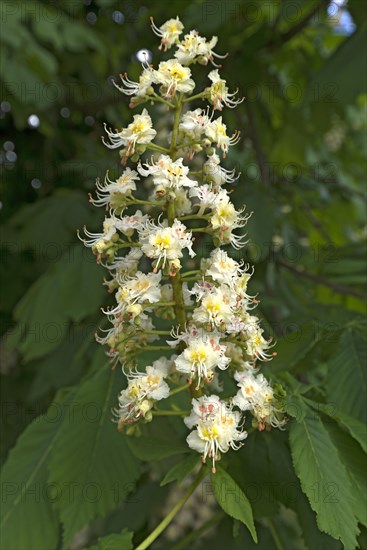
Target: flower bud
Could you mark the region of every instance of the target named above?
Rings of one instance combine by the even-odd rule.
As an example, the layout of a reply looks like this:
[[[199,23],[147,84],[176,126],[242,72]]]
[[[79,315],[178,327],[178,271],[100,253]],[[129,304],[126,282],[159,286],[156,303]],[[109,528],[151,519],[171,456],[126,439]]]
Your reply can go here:
[[[130,317],[134,319],[139,315],[141,314],[143,310],[143,306],[140,304],[132,304],[134,305],[129,305],[126,309],[127,312]]]

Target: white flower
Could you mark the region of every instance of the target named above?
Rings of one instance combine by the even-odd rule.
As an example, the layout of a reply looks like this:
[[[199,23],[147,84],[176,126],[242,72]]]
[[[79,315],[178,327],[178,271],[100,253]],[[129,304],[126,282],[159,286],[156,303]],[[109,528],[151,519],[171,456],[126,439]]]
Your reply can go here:
[[[243,331],[246,342],[248,355],[254,360],[258,359],[264,361],[269,361],[273,356],[265,352],[272,346],[271,341],[267,341],[262,335],[264,330],[260,328],[259,323],[260,322],[258,318],[254,316],[249,316],[248,320],[245,326]]]
[[[136,185],[135,181],[139,181],[139,177],[137,171],[126,168],[121,176],[115,181],[110,180],[107,171],[104,182],[102,185],[98,179],[96,185],[97,192],[96,193],[98,198],[94,199],[90,196],[90,201],[96,206],[109,206],[113,209],[121,208],[124,204],[124,198],[130,196],[132,192],[136,190]]]
[[[240,272],[240,266],[236,261],[229,257],[226,252],[218,248],[212,251],[208,260],[203,260],[202,265],[202,269],[205,268],[204,274],[211,277],[215,281],[219,283],[224,283],[228,285],[231,285]]]
[[[108,264],[107,266],[110,272],[115,271],[116,277],[134,273],[138,271],[138,265],[140,260],[143,255],[142,250],[138,247],[133,247],[125,256],[117,257],[115,258],[114,262]],[[116,285],[118,286],[117,280]],[[107,286],[111,286],[107,284]]]
[[[266,378],[261,374],[255,375],[250,371],[237,372],[233,375],[240,389],[233,399],[232,403],[244,411],[249,410],[259,423],[259,430],[264,429],[266,425],[270,425],[274,427],[281,427],[286,423],[279,408],[276,407],[276,403],[274,397],[274,392]]]
[[[129,237],[131,237],[134,231],[139,229],[145,224],[148,219],[148,215],[143,215],[141,211],[137,210],[134,215],[130,216],[126,215],[118,220],[117,225],[118,229],[124,234]]]
[[[215,289],[215,285],[212,283],[203,279],[202,281],[195,283],[191,290],[191,294],[196,296],[196,301],[200,301],[210,292]]]
[[[213,57],[224,58],[227,56],[221,56],[215,53],[212,49],[217,45],[218,38],[214,35],[208,43],[205,37],[200,36],[197,31],[193,30],[186,34],[181,42],[178,43],[176,51],[174,55],[182,64],[186,65],[198,62],[198,63],[206,66],[209,60],[215,66],[217,66],[214,61]]]
[[[177,214],[179,216],[181,216],[192,213],[192,204],[188,196],[187,192],[184,188],[180,188],[180,189],[175,190],[175,202]],[[196,187],[191,187],[190,190],[195,188]]]
[[[219,73],[217,68],[209,73],[208,78],[212,81],[212,85],[204,90],[208,93],[209,101],[213,104],[214,110],[222,111],[223,104],[230,108],[234,108],[244,100],[244,98],[235,100],[232,98],[237,94],[238,90],[233,93],[229,93],[228,89],[226,85],[226,81],[220,78]]]
[[[192,140],[196,141],[200,141],[201,137],[205,132],[206,128],[210,121],[210,117],[208,115],[208,111],[204,111],[202,108],[198,108],[193,111],[187,111],[182,117],[179,127],[180,130]]]
[[[243,300],[243,299],[247,301],[251,299],[256,305],[257,303],[254,297],[247,294],[247,284],[254,272],[254,268],[250,271],[250,265],[246,264],[241,272],[240,276],[235,278],[232,282],[232,286],[234,289],[238,297],[238,300]]]
[[[218,229],[225,230],[233,227],[236,223],[238,219],[238,214],[233,204],[230,200],[228,195],[224,192],[220,192],[217,196],[214,209],[213,207],[213,215],[210,219],[211,224],[214,229]]]
[[[151,304],[160,301],[161,297],[161,290],[159,284],[161,280],[161,273],[151,273],[145,274],[141,272],[137,272],[134,277],[124,276],[119,281],[121,286],[116,294],[116,299],[119,305],[108,313],[115,313],[119,311],[123,311],[127,305],[133,305],[137,303],[141,304],[147,302]]]
[[[92,248],[93,252],[99,255],[103,254],[112,243],[118,240],[117,226],[118,220],[113,216],[109,217],[106,217],[103,223],[103,233],[90,233],[84,226],[84,232],[88,239],[83,239],[78,235],[80,239],[84,242],[85,246]]]
[[[157,71],[155,72],[154,81],[162,86],[162,91],[166,97],[172,97],[175,95],[176,91],[186,93],[192,92],[195,86],[195,82],[191,78],[191,71],[189,68],[182,66],[176,59],[172,59],[160,62]]]
[[[207,293],[203,298],[199,307],[193,311],[193,321],[202,324],[214,325],[216,327],[222,327],[231,320],[233,313],[233,308],[235,304],[235,295],[223,286],[219,288],[214,288]]]
[[[227,129],[226,125],[222,122],[222,118],[221,116],[216,119],[212,121],[206,126],[205,133],[208,138],[213,142],[217,144],[217,147],[222,149],[224,156],[227,154],[229,146],[237,144],[240,139],[240,132],[236,131],[231,137],[227,136]]]
[[[109,131],[105,123],[104,127],[110,141],[110,144],[103,138],[103,142],[108,148],[113,149],[123,146],[127,147],[127,155],[132,155],[134,152],[137,144],[142,144],[142,145],[150,143],[155,137],[157,132],[152,127],[152,120],[145,108],[142,113],[134,116],[133,118],[133,122],[129,124],[127,128],[122,129],[119,133],[116,129],[115,133],[110,129]]]
[[[187,248],[191,257],[196,255],[192,248],[192,235],[187,230],[186,226],[176,219],[170,228],[165,224],[154,225],[150,220],[140,232],[140,241],[142,244],[142,251],[149,257],[157,260],[155,269],[165,268],[167,261],[174,262],[183,256],[183,249]]]
[[[236,210],[233,204],[230,200],[228,193],[223,189],[216,195],[214,206],[212,209],[212,215],[210,218],[210,222],[213,229],[219,229],[222,233],[228,230],[231,232],[235,229],[244,227],[251,215],[251,214],[243,216],[241,215],[243,211],[236,211]],[[220,239],[223,239],[222,235]]]
[[[177,370],[190,375],[190,383],[195,376],[198,380],[197,389],[198,389],[203,378],[208,383],[213,379],[215,366],[222,370],[225,369],[230,361],[225,355],[226,347],[219,344],[219,337],[209,334],[205,334],[197,338],[190,341],[188,347],[176,358],[175,363]]]
[[[161,293],[162,301],[166,302],[170,302],[174,300],[173,293],[173,289],[172,285],[168,283],[161,286]],[[182,291],[184,302],[184,304],[188,306],[192,305],[193,302],[191,297],[191,293],[188,288],[188,283],[183,282],[182,285]]]
[[[131,81],[127,76],[127,73],[123,74],[120,74],[120,76],[123,86],[119,86],[113,79],[113,83],[116,88],[123,93],[130,96],[144,97],[148,95],[153,92],[152,84],[154,80],[154,70],[148,65],[143,65],[143,70],[139,78],[138,82]]]
[[[161,154],[157,162],[151,161],[150,165],[147,161],[144,165],[139,163],[138,168],[139,173],[145,177],[152,175],[153,179],[153,183],[157,186],[160,186],[164,189],[171,189],[169,188],[178,189],[184,187],[192,187],[197,185],[197,181],[192,180],[186,176],[189,172],[189,167],[183,165],[183,158],[178,158],[177,160],[173,161],[170,156]]]
[[[239,425],[241,420],[241,414],[230,407],[216,395],[211,395],[192,400],[193,409],[189,417],[185,418],[184,421],[189,428],[195,427],[197,428],[188,435],[187,440],[189,447],[201,453],[203,461],[208,457],[212,459],[212,472],[216,473],[215,463],[219,458],[219,452],[226,453],[230,448],[237,450],[243,444],[241,443],[247,436],[247,432],[241,430]]]
[[[203,165],[203,173],[205,181],[211,184],[217,188],[227,183],[233,183],[239,178],[241,174],[235,175],[235,169],[231,170],[227,170],[220,165],[220,159],[218,155],[214,152]]]
[[[145,418],[147,414],[152,408],[155,402],[168,397],[170,390],[168,384],[163,380],[166,375],[165,364],[160,365],[155,362],[155,366],[148,366],[145,373],[135,372],[130,372],[126,374],[128,381],[128,385],[126,389],[121,391],[119,398],[119,408],[114,411],[115,416],[117,417],[120,429],[124,424],[135,422],[141,418]]]
[[[184,342],[187,344],[193,339],[195,339],[201,335],[206,334],[206,332],[202,330],[204,329],[198,328],[195,325],[191,325],[184,330],[185,331],[180,331],[179,328],[173,328],[171,331],[171,335],[175,340],[166,340],[167,344],[175,348],[180,342]]]
[[[161,44],[159,48],[165,51],[170,48],[171,48],[173,44],[177,42],[178,39],[184,28],[184,26],[177,15],[176,19],[170,19],[158,28],[154,23],[152,16],[151,19],[151,26],[154,32],[157,36],[161,37]]]
[[[205,184],[195,187],[189,190],[189,197],[197,197],[199,201],[199,204],[201,212],[205,212],[205,209],[214,207],[216,203],[217,199],[217,193],[213,192],[212,188],[209,184]]]

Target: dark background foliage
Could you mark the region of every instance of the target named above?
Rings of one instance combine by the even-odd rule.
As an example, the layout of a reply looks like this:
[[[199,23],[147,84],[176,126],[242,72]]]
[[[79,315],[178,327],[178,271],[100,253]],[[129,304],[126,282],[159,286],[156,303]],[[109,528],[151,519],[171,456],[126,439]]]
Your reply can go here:
[[[1,2],[1,139],[2,297],[0,310],[2,343],[2,461],[6,460],[22,431],[53,403],[61,403],[67,389],[98,403],[104,387],[111,389],[101,367],[107,362],[93,336],[103,317],[99,308],[109,302],[102,283],[104,272],[76,238],[76,230],[86,224],[93,232],[101,224],[101,213],[89,205],[87,194],[108,168],[118,167],[117,158],[101,145],[104,120],[113,127],[126,126],[132,115],[128,102],[112,85],[111,80],[125,70],[134,81],[140,71],[141,49],[151,51],[153,64],[158,61],[157,38],[149,29],[149,15],[159,24],[178,14],[187,29],[195,28],[205,36],[219,35],[218,53],[230,52],[221,69],[231,89],[238,87],[247,100],[235,111],[224,112],[228,128],[241,130],[241,143],[230,153],[226,164],[243,172],[233,194],[235,203],[255,212],[248,225],[249,244],[243,256],[256,267],[252,291],[261,293],[260,311],[268,332],[276,337],[278,355],[267,369],[270,376],[278,377],[293,396],[309,391],[308,396],[333,418],[321,428],[335,431],[330,460],[335,449],[349,472],[359,457],[359,445],[334,422],[342,414],[364,423],[366,414],[362,350],[365,339],[363,320],[365,301],[365,179],[366,83],[364,70],[366,57],[366,7],[363,0],[344,2],[286,0],[162,1],[68,0],[64,2],[5,1]],[[29,514],[30,528],[43,513],[52,514],[54,531],[47,543],[30,545],[9,535],[3,549],[54,548],[61,542],[60,519],[69,539],[93,520],[81,544],[73,541],[75,549],[125,527],[138,532],[139,541],[148,530],[153,511],[168,493],[157,486],[165,466],[155,463],[155,477],[149,479],[145,465],[133,500],[124,504],[123,523],[103,498],[89,505],[80,518],[73,524],[70,517],[76,511],[61,500],[44,510],[41,503]],[[340,544],[317,530],[314,515],[300,489],[295,503],[277,488],[252,501],[262,548],[338,548]],[[256,464],[248,461],[245,474],[234,459],[232,466],[239,484],[258,483],[260,478],[287,484],[298,483],[291,466],[287,435],[271,434],[264,444],[260,434],[246,447]],[[209,538],[195,547],[234,548],[253,547],[246,533],[216,512],[212,514],[220,528],[216,544]],[[69,426],[70,447],[55,446],[64,459],[64,470],[48,456],[54,484],[71,479],[66,467],[69,453],[78,452],[78,437],[90,442],[96,427],[90,421],[83,429]],[[100,450],[100,468],[116,466],[116,480],[121,466],[113,455],[125,456],[126,444],[112,429],[106,446],[109,462]],[[130,455],[123,465],[123,479],[136,482],[141,472]],[[299,412],[307,405],[293,402],[288,412],[300,421]],[[123,381],[116,379],[111,396],[112,403]],[[25,457],[17,467],[28,478]],[[93,375],[98,377],[99,394],[93,393]],[[35,437],[26,454],[30,456],[38,444]],[[358,544],[366,546],[363,529]]]

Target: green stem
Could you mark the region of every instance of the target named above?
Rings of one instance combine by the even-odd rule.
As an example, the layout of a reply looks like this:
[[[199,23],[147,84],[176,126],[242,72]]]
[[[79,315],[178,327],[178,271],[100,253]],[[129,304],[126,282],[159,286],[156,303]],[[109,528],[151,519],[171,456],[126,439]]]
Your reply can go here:
[[[188,416],[190,413],[190,411],[172,410],[162,410],[156,409],[158,410],[153,410],[152,412],[154,416]]]
[[[274,523],[271,519],[268,518],[266,523],[270,531],[274,541],[277,550],[285,550],[284,546]]]
[[[164,346],[145,346],[143,347],[138,351],[135,353],[143,353],[146,351],[160,351],[167,350],[171,350],[173,349],[169,346],[168,345],[166,346],[162,345]]]
[[[196,99],[203,98],[207,95],[205,91],[201,92],[200,93],[190,97],[185,98],[182,102],[185,103],[192,101]]]
[[[177,105],[175,109],[175,114],[173,127],[171,145],[170,151],[170,155],[173,159],[174,161],[174,153],[176,148],[178,135],[179,124],[181,115],[182,107],[182,101],[178,100]]]
[[[205,227],[203,228],[193,228],[189,230],[193,233],[194,232],[201,232],[206,233],[211,232],[211,228],[209,227]]]
[[[208,220],[210,217],[210,215],[203,215],[193,214],[195,215],[190,215],[182,216],[178,218],[180,221],[191,220],[201,220],[199,219]]]
[[[188,276],[199,274],[201,273],[201,270],[190,270],[192,271],[188,271],[182,274],[183,279],[184,278]]]
[[[186,322],[185,307],[182,289],[182,282],[180,272],[170,278],[173,291],[173,296],[175,303],[175,312],[178,323],[182,330],[184,329]],[[177,144],[178,132],[182,108],[182,93],[177,101],[175,112],[172,135],[170,154],[171,158],[174,160],[175,156],[174,152]],[[176,217],[176,210],[174,201],[169,201],[167,204],[167,217],[169,226],[172,226]]]
[[[180,392],[185,390],[189,388],[190,386],[190,384],[188,383],[181,386],[180,386],[170,391],[170,396],[180,393]]]
[[[207,530],[216,526],[222,519],[226,517],[223,512],[219,512],[204,523],[197,529],[193,531],[191,531],[186,535],[176,544],[170,550],[182,550],[186,548],[190,542],[194,541],[199,540],[199,536]]]
[[[164,99],[157,94],[155,93],[151,95],[153,95],[154,99],[167,105],[171,108],[174,109],[175,107],[172,103]]]
[[[184,494],[176,504],[167,515],[161,522],[144,541],[137,546],[136,550],[146,550],[158,537],[166,528],[181,509],[189,498],[205,477],[207,475],[208,471],[206,467],[203,465],[197,476],[191,484],[187,489]]]
[[[202,140],[200,141],[182,142],[178,144],[175,146],[175,150],[179,150],[183,148],[192,147],[190,146],[198,145],[203,146],[204,144]]]
[[[149,304],[145,304],[147,308],[148,307],[150,308],[159,307],[167,307],[174,306],[175,304],[174,300],[169,302],[157,302],[147,305]]]
[[[133,200],[126,203],[127,205],[128,206],[136,204],[140,204],[156,206],[162,206],[163,203],[150,201],[143,200],[133,197]]]
[[[170,153],[169,149],[157,145],[152,143],[149,143],[146,147],[147,150],[151,150],[159,152],[166,154],[168,154]]]
[[[141,247],[142,245],[142,244],[138,242],[134,242],[130,241],[131,242],[127,242],[119,244],[118,245],[117,249],[128,247]]]
[[[144,330],[144,334],[149,334],[166,335],[171,335],[171,333],[170,331],[160,330]]]

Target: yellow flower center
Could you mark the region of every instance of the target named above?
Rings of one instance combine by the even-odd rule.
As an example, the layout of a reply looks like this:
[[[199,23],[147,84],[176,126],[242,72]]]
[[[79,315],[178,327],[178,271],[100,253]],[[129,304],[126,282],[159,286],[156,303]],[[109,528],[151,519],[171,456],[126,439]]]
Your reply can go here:
[[[202,362],[207,358],[207,353],[205,349],[204,348],[200,348],[196,350],[192,350],[190,353],[190,358],[193,363]]]
[[[155,245],[162,248],[168,248],[170,245],[172,241],[170,236],[168,235],[163,235],[156,235],[153,242],[154,244]]]
[[[218,301],[209,300],[206,305],[206,309],[211,312],[219,312],[221,309],[221,303]]]
[[[172,176],[182,176],[183,172],[182,168],[177,166],[173,167],[168,167],[168,173]]]
[[[186,70],[185,72],[184,68],[174,67],[176,68],[172,68],[170,72],[172,77],[176,80],[181,80],[185,78],[186,76]]]
[[[146,123],[142,121],[140,121],[132,123],[131,127],[131,131],[134,133],[139,133],[143,132],[146,128]]]
[[[150,285],[149,281],[144,280],[142,281],[138,281],[135,286],[136,288],[136,290],[141,291],[148,289],[150,286]]]
[[[219,434],[218,429],[214,426],[210,426],[208,427],[206,426],[202,428],[202,433],[203,437],[208,439],[217,437]]]
[[[173,34],[177,32],[178,31],[177,24],[173,22],[172,22],[168,24],[167,25],[167,32],[171,34]]]
[[[160,377],[157,375],[148,375],[147,380],[149,385],[152,386],[158,384],[160,380]]]
[[[221,125],[218,125],[218,129],[217,130],[219,135],[225,137],[226,137],[226,128],[223,124],[219,124]]]

